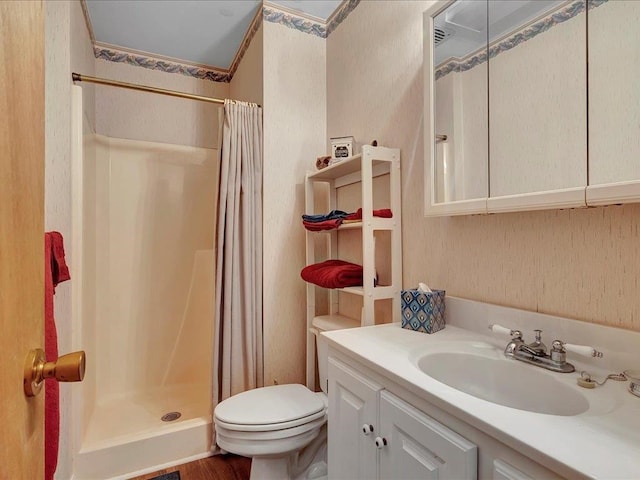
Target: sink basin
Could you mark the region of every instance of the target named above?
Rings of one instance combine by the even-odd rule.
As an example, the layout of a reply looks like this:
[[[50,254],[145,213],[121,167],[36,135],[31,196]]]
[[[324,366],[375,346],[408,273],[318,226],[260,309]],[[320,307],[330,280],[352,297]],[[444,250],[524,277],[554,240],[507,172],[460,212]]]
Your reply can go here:
[[[414,364],[424,373],[438,381],[465,393],[487,401],[512,408],[545,414],[564,416],[578,415],[589,410],[589,401],[578,391],[553,377],[566,374],[552,373],[504,357],[501,352],[488,346],[483,349],[478,349],[479,353],[459,352],[438,352],[425,354],[414,359]]]

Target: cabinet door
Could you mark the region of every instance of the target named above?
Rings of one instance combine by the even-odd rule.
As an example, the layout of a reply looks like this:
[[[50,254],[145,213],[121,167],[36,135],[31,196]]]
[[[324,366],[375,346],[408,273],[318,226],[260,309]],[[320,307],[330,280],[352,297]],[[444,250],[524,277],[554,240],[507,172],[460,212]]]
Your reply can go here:
[[[328,478],[337,480],[350,479],[372,480],[377,478],[377,452],[374,441],[377,434],[377,406],[378,392],[383,388],[337,360],[330,358],[328,370],[329,382],[328,459]]]
[[[380,479],[412,479],[447,479],[464,480],[477,479],[477,447],[472,443],[389,392],[383,390],[380,401],[380,426],[382,445],[380,449]]]
[[[586,197],[588,205],[602,205],[640,201],[640,163],[637,158],[640,147],[640,95],[637,81],[640,62],[640,30],[638,26],[640,19],[640,3],[636,1],[613,1],[609,2],[589,2],[588,20],[588,55],[589,69],[588,73],[589,95],[588,110],[589,184]]]

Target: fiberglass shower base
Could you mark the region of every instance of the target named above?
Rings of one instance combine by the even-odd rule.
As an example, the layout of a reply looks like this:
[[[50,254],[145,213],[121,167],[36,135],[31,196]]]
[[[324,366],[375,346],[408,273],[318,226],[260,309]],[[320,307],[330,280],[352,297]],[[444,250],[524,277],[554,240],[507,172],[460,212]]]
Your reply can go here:
[[[95,406],[82,440],[82,445],[74,460],[74,478],[79,480],[102,479],[123,480],[171,466],[210,456],[212,447],[212,416],[211,393],[209,385],[166,387],[104,399]],[[164,422],[160,419],[164,414],[178,410],[182,416],[175,421]]]
[[[164,387],[148,391],[131,393],[113,398],[102,402],[98,402],[93,412],[87,429],[83,439],[83,449],[96,449],[160,434],[165,429],[171,430],[181,423],[196,419],[202,419],[210,423],[212,416],[211,393],[208,385],[202,386],[184,386]],[[181,413],[180,419],[168,422],[161,421],[161,417],[165,414],[176,411]]]

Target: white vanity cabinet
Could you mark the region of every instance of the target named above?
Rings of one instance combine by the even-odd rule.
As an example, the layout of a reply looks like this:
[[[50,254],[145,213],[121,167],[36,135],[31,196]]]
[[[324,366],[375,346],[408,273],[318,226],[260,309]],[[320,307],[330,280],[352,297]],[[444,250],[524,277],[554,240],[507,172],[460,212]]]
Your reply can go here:
[[[484,480],[502,480],[561,479],[562,475],[523,455],[518,445],[507,445],[430,403],[378,372],[360,364],[349,356],[330,348],[328,371],[329,418],[328,423],[328,480],[413,480],[418,479],[459,480],[475,479]]]
[[[324,332],[321,336],[329,361],[329,470],[333,479],[404,478],[432,478],[430,462],[436,464],[439,479],[474,478],[469,452],[475,451],[477,480],[640,479],[640,403],[628,390],[628,382],[610,382],[595,389],[582,389],[575,383],[583,369],[598,378],[640,364],[640,333],[448,296],[447,301],[447,328],[430,335],[402,328],[399,323]],[[535,326],[545,332],[545,338],[571,339],[580,344],[595,343],[604,358],[582,357],[569,353],[568,358],[576,367],[576,372],[568,374],[549,371],[504,358],[503,351],[507,339],[488,334],[486,326],[500,319],[511,328],[524,331]],[[383,442],[375,460],[367,460],[376,466],[375,474],[343,473],[339,460],[355,456],[358,434],[365,447],[379,438]],[[366,403],[367,414],[348,423],[335,407],[339,397],[346,407]],[[374,437],[362,435],[362,424],[372,424]],[[586,410],[564,410],[565,406],[577,405],[584,401],[588,403]],[[365,402],[363,393],[356,390],[358,384],[371,386]],[[544,413],[543,404],[558,407],[555,414]],[[491,361],[490,366],[483,361],[482,372],[472,369],[483,358]],[[444,470],[452,465],[462,470]]]
[[[477,478],[477,446],[383,388],[380,384],[332,357],[329,362],[329,479],[444,479],[469,480]]]

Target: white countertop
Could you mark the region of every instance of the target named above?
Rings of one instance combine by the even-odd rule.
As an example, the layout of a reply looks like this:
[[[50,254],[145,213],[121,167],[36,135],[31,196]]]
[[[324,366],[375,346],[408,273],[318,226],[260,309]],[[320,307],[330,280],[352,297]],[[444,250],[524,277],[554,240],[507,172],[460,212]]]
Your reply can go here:
[[[589,400],[590,408],[585,413],[574,416],[561,416],[535,413],[503,406],[474,397],[441,383],[420,371],[413,360],[421,353],[441,349],[448,342],[473,341],[487,342],[497,347],[506,345],[508,339],[447,325],[445,329],[430,335],[401,328],[399,323],[343,330],[324,333],[331,347],[359,361],[365,366],[386,377],[429,402],[508,445],[553,470],[562,466],[588,477],[603,479],[640,479],[640,399],[627,392],[628,382],[616,382],[609,380],[604,386],[593,389],[582,389],[575,384],[581,370],[586,368],[599,382],[608,373],[588,363],[580,363],[575,356],[569,359],[576,367],[576,372],[568,374],[550,372],[535,366],[526,367],[553,375],[557,380],[577,389]]]

